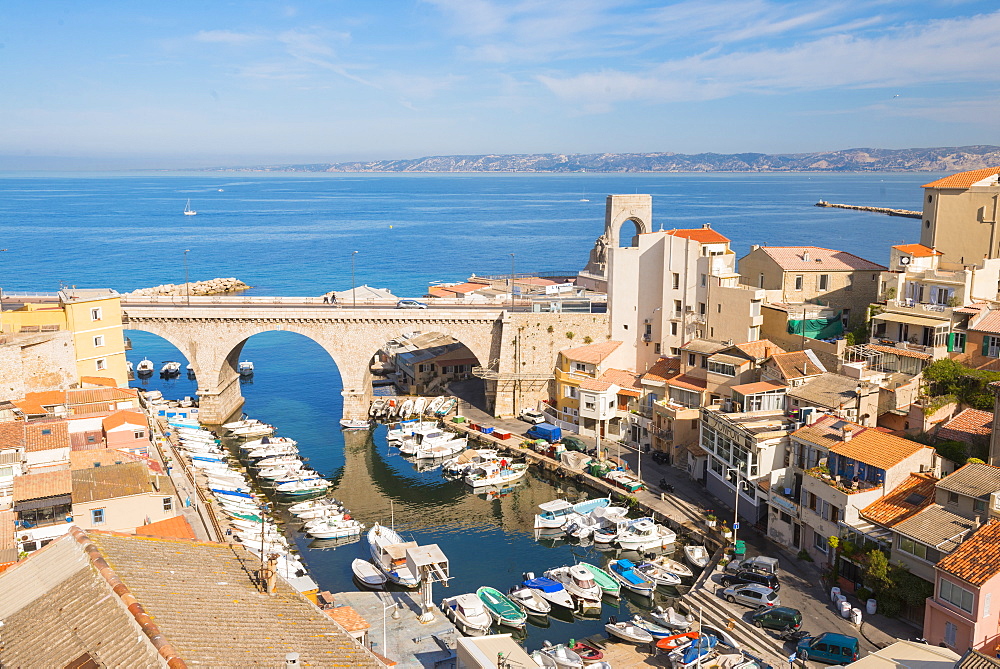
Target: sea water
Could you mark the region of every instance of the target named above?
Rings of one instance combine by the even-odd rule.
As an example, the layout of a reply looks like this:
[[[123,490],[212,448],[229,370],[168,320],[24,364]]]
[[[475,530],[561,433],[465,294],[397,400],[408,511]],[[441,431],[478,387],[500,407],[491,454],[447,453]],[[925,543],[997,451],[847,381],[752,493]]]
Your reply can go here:
[[[4,232],[0,255],[0,285],[7,291],[54,291],[60,284],[128,290],[166,283],[183,283],[186,270],[192,281],[232,275],[252,285],[259,295],[314,295],[351,288],[353,250],[355,283],[387,288],[400,296],[421,296],[433,280],[462,281],[471,274],[510,273],[512,252],[516,271],[575,271],[583,267],[594,240],[603,231],[604,196],[609,193],[652,193],[653,229],[710,226],[730,238],[739,257],[753,244],[820,246],[845,250],[886,265],[891,244],[919,241],[919,220],[813,207],[817,200],[919,210],[922,184],[938,176],[922,174],[351,175],[211,174],[0,175],[0,217]],[[294,333],[265,333],[249,338],[241,358],[254,361],[257,373],[241,385],[247,414],[278,425],[278,434],[295,438],[310,465],[336,482],[335,493],[365,525],[394,522],[405,538],[439,545],[451,561],[451,587],[435,586],[435,600],[489,585],[506,592],[528,570],[540,575],[546,569],[586,559],[602,566],[610,556],[588,547],[536,541],[531,523],[538,504],[563,494],[573,497],[588,494],[569,485],[563,489],[533,474],[510,494],[471,495],[460,482],[446,481],[438,470],[420,471],[386,445],[383,426],[372,433],[341,433],[340,372],[319,345]],[[312,574],[325,591],[353,590],[350,561],[367,555],[367,543],[313,542],[301,533],[291,532]],[[525,644],[529,648],[600,632],[611,614],[623,619],[647,606],[624,597],[620,606],[605,605],[601,620],[552,619],[547,630],[529,624]],[[153,335],[132,331],[129,360],[186,361],[172,345]],[[168,399],[195,394],[197,383],[183,374],[178,379],[135,381],[136,386],[160,389]],[[188,199],[198,216],[181,214]]]

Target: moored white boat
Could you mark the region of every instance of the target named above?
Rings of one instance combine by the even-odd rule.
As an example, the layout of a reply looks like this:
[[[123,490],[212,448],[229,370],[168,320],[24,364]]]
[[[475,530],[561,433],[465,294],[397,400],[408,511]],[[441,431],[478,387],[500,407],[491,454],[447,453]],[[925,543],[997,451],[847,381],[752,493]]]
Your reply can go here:
[[[169,361],[164,363],[160,370],[160,374],[164,376],[174,376],[179,375],[181,367],[180,363],[175,361]]]
[[[630,560],[624,559],[619,559],[609,563],[608,570],[611,575],[625,588],[637,594],[651,597],[655,588],[655,584],[650,580],[635,570],[635,566]]]
[[[681,577],[652,562],[645,562],[637,565],[636,570],[648,579],[652,580],[657,586],[674,586],[682,583]]]
[[[136,365],[136,373],[141,376],[147,376],[152,374],[155,370],[155,366],[153,362],[147,358],[145,358]]]
[[[605,625],[605,630],[611,635],[623,640],[635,643],[651,643],[654,641],[653,637],[649,632],[630,621],[624,622],[610,622]]]
[[[665,609],[658,605],[648,614],[659,624],[677,630],[686,630],[690,628],[694,621],[693,616],[684,616],[680,614],[671,606]]]
[[[442,608],[447,616],[463,634],[473,636],[481,636],[487,634],[492,623],[492,618],[479,598],[473,593],[465,593],[453,597],[445,598],[442,603]]]
[[[559,669],[581,669],[586,665],[580,655],[563,644],[553,645],[549,641],[544,641],[541,652],[553,660]]]
[[[503,485],[518,480],[526,475],[528,470],[528,465],[524,463],[514,463],[504,467],[496,463],[488,462],[476,466],[464,477],[464,481],[474,488],[486,486]]]
[[[345,518],[338,520],[329,520],[308,530],[308,534],[315,538],[322,539],[326,539],[341,538],[360,535],[364,528],[363,524],[355,520]]]
[[[371,562],[358,558],[352,562],[352,571],[356,579],[365,586],[376,589],[383,587],[387,580],[386,576],[372,565]]]
[[[694,567],[701,569],[706,567],[710,558],[710,555],[705,547],[700,545],[688,545],[683,548],[685,559]]]
[[[238,372],[241,376],[246,377],[254,375],[254,363],[250,361],[241,361],[238,365]]]
[[[535,589],[522,585],[515,585],[508,593],[509,598],[528,612],[539,615],[543,615],[548,614],[551,610],[552,606],[550,602],[539,595]]]
[[[592,573],[581,565],[573,565],[548,570],[544,573],[545,577],[561,583],[566,590],[576,601],[579,608],[584,611],[593,609],[600,610],[601,606],[602,590],[595,582]]]
[[[407,547],[416,546],[414,542],[405,543],[398,533],[394,530],[376,523],[368,532],[368,541],[373,564],[393,582],[406,587],[416,587],[419,583],[419,578],[410,571],[406,563],[405,551]]]
[[[538,506],[544,512],[535,516],[535,529],[564,527],[573,517],[584,514],[588,514],[599,508],[610,506],[610,498],[596,498],[573,504],[563,499],[559,499],[544,503]]]
[[[369,420],[351,419],[344,418],[339,421],[342,428],[346,430],[366,430],[370,428],[371,424]]]
[[[693,573],[690,568],[682,563],[665,556],[660,556],[651,561],[669,571],[683,578],[688,578],[693,577]]]
[[[524,586],[534,589],[537,594],[551,603],[562,607],[572,611],[575,607],[574,601],[568,592],[562,584],[554,580],[547,577],[536,577],[530,572],[525,574]]]

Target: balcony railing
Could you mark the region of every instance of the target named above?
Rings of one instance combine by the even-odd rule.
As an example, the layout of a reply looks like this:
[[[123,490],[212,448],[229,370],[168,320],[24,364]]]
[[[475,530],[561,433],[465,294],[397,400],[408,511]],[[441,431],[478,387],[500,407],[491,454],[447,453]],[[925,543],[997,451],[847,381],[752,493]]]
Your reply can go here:
[[[925,302],[918,302],[912,299],[906,298],[887,299],[886,303],[887,307],[894,311],[904,313],[919,313],[934,316],[939,315],[943,318],[950,318],[952,310],[952,308],[945,304],[941,304]]]

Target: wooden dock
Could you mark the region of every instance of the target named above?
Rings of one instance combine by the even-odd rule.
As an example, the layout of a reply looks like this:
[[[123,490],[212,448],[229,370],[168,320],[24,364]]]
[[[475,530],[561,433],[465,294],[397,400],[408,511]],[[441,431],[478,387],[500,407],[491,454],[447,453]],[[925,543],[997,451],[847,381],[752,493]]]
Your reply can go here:
[[[910,210],[888,208],[831,203],[820,199],[814,206],[820,207],[837,208],[885,214],[887,215],[919,219],[922,219],[922,212]]]

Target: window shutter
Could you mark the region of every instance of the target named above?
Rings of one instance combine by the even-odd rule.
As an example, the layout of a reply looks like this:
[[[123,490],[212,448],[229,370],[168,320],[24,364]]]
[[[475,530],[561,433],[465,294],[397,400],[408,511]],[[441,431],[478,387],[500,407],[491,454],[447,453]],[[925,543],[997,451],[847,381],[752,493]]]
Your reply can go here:
[[[981,354],[984,356],[988,356],[989,343],[991,338],[988,336],[984,336],[983,339]]]

